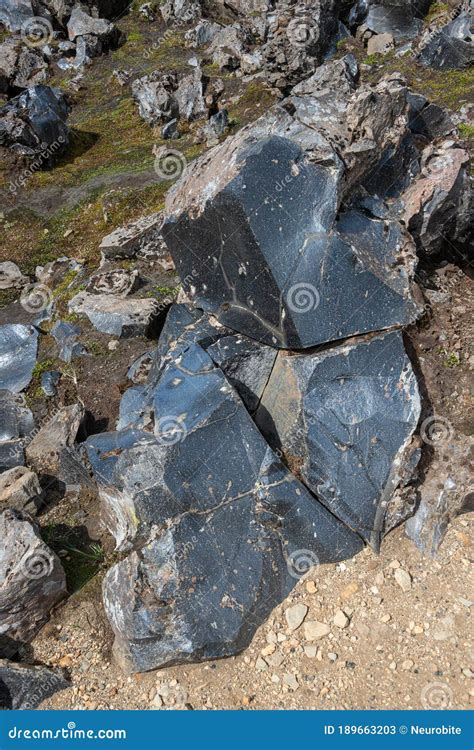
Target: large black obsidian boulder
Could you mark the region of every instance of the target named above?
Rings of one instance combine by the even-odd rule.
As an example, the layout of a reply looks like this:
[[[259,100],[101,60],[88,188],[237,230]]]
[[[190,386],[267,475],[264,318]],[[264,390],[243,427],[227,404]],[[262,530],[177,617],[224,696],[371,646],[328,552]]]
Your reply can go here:
[[[27,89],[4,105],[0,110],[0,145],[10,149],[20,155],[32,158],[36,157],[39,161],[39,167],[50,165],[65,151],[69,143],[70,132],[67,123],[69,108],[65,95],[58,89],[42,85],[38,85]]]

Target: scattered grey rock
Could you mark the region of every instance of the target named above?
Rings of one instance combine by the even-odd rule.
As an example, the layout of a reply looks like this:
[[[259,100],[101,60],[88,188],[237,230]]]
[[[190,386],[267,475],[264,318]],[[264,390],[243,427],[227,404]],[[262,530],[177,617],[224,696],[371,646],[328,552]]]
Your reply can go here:
[[[15,32],[20,31],[22,24],[34,15],[31,0],[2,0],[0,7],[0,22],[9,30]]]
[[[229,127],[229,119],[227,109],[223,109],[211,116],[206,124],[201,130],[199,140],[205,140],[210,145],[215,144],[220,136],[224,134]]]
[[[47,77],[48,65],[39,50],[25,45],[19,40],[14,38],[9,38],[0,44],[0,93],[11,94],[19,93],[19,90],[34,86],[43,83]]]
[[[219,66],[219,70],[233,70],[239,67],[241,57],[246,48],[245,46],[248,40],[248,36],[242,25],[238,23],[234,23],[220,28],[213,36],[212,41],[208,49],[208,54],[212,57],[212,61]]]
[[[319,640],[324,637],[330,633],[330,628],[327,624],[314,620],[307,620],[304,624],[304,635],[306,640],[309,641]]]
[[[84,407],[79,403],[57,409],[51,418],[38,430],[33,438],[28,444],[25,451],[28,464],[39,473],[48,474],[56,474],[59,466],[61,452],[67,448],[73,446],[78,430],[84,415]]]
[[[32,710],[36,708],[45,700],[57,692],[70,687],[70,683],[65,677],[62,670],[49,668],[42,666],[15,663],[1,658],[0,663],[0,709],[9,710]]]
[[[13,393],[7,390],[0,390],[0,472],[24,464],[24,447],[25,441],[34,429],[34,422],[32,412],[26,406],[22,395]]]
[[[305,618],[308,611],[308,607],[303,604],[295,604],[285,610],[285,616],[289,629],[293,631],[299,628],[303,622]]]
[[[51,334],[55,340],[59,347],[58,357],[63,361],[69,363],[75,357],[87,355],[87,351],[83,345],[79,343],[77,339],[81,333],[80,327],[71,323],[58,320],[51,329]]]
[[[86,13],[77,5],[72,12],[67,25],[69,40],[77,43],[78,37],[87,41],[89,56],[96,56],[104,51],[117,47],[124,38],[116,26],[105,19],[92,17]]]
[[[420,551],[427,555],[434,557],[438,551],[450,523],[459,514],[473,509],[472,477],[474,469],[473,462],[473,438],[466,438],[457,441],[454,437],[445,443],[436,444],[435,460],[431,464],[420,488],[420,501],[415,515],[407,521],[405,528],[407,535],[413,540]],[[456,472],[452,471],[452,465],[456,465]],[[432,424],[436,430],[436,418]]]
[[[192,29],[185,32],[184,38],[186,47],[200,47],[208,44],[213,41],[216,35],[222,28],[220,24],[207,20],[202,20]]]
[[[367,51],[368,55],[378,54],[385,55],[390,51],[394,49],[394,39],[392,34],[388,33],[378,34],[373,36],[369,39],[367,47]]]
[[[0,657],[7,658],[13,656],[21,645],[30,641],[46,621],[53,606],[67,594],[65,575],[58,557],[47,546],[41,539],[37,528],[27,516],[17,511],[6,510],[0,513],[0,537],[2,541],[0,552]]]
[[[178,106],[179,117],[187,121],[191,121],[205,115],[207,110],[204,94],[209,79],[203,74],[201,68],[198,66],[190,73],[180,77],[174,96]]]
[[[35,473],[22,466],[17,466],[0,474],[0,512],[9,508],[15,510],[24,510],[34,516],[40,505],[42,491],[37,477]]]
[[[17,393],[25,389],[30,383],[36,362],[38,342],[38,333],[34,327],[17,324],[6,324],[0,326],[0,390],[7,390]]]
[[[151,298],[129,298],[125,299],[107,294],[91,294],[87,292],[80,292],[68,302],[68,310],[79,315],[86,315],[92,324],[98,331],[118,337],[145,336],[152,336],[155,330],[155,326],[160,310],[158,302]]]
[[[470,161],[468,151],[454,147],[453,141],[447,141],[436,146],[430,145],[423,151],[421,171],[417,178],[407,189],[402,197],[405,207],[404,219],[407,227],[415,239],[420,255],[429,257],[445,251],[446,244],[455,246],[457,242],[461,241],[471,222],[471,214]]]
[[[138,283],[139,273],[136,269],[130,270],[118,268],[106,271],[100,271],[92,276],[87,287],[87,290],[96,294],[103,294],[114,295],[117,297],[125,298],[134,291]]]
[[[395,581],[399,585],[403,592],[407,592],[411,589],[412,585],[412,578],[410,574],[402,568],[400,567],[395,569],[394,574]]]
[[[165,22],[170,25],[176,22],[181,23],[179,24],[189,23],[200,18],[202,12],[199,0],[165,0],[160,5],[160,12]]]
[[[280,352],[263,396],[257,418],[258,425],[273,447],[282,450],[290,465],[327,508],[374,547],[379,548],[387,511],[392,497],[404,476],[404,469],[415,447],[412,437],[418,423],[421,407],[416,378],[404,348],[401,332],[391,332],[362,341],[329,349],[321,353],[289,356]]]
[[[177,118],[173,118],[173,119],[166,123],[162,128],[161,134],[164,139],[174,139],[179,138],[180,134],[178,128],[178,122]]]
[[[463,69],[471,66],[474,62],[474,17],[470,11],[466,10],[453,20],[440,29],[427,34],[426,39],[421,41],[421,49],[419,55],[419,60],[423,65],[439,70]]]
[[[57,386],[61,378],[61,373],[58,371],[47,371],[42,373],[41,378],[41,387],[45,395],[49,397],[54,397],[57,392]]]
[[[137,79],[132,84],[132,94],[139,107],[139,114],[148,124],[153,125],[167,122],[172,119],[179,117],[179,106],[174,94],[178,86],[178,76],[174,73],[164,73],[160,70]]]
[[[100,248],[105,258],[109,259],[122,258],[132,258],[137,256],[152,257],[169,261],[170,255],[162,236],[163,214],[159,212],[140,219],[116,230],[102,239]]]
[[[270,81],[283,90],[309,77],[323,61],[324,56],[330,49],[338,35],[339,27],[336,9],[337,4],[332,0],[316,0],[310,3],[300,0],[291,3],[280,0],[267,15],[266,41],[261,49],[264,60],[264,70]]]
[[[27,89],[0,108],[0,145],[8,148],[19,155],[31,158],[37,157],[40,166],[47,166],[52,164],[67,148],[69,141],[69,130],[67,123],[69,108],[64,95],[59,89],[55,89],[42,85],[38,85]]]
[[[147,351],[135,360],[130,367],[127,373],[127,378],[132,381],[135,385],[142,385],[146,383],[151,367],[153,359],[153,351]]]
[[[10,261],[5,261],[0,264],[0,290],[15,288],[20,288],[29,283],[29,279],[23,275],[17,265]]]

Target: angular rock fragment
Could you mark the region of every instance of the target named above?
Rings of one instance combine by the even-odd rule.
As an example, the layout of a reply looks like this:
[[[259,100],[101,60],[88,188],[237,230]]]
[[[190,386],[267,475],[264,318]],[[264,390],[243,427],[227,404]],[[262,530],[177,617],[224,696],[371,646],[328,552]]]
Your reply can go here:
[[[178,118],[190,121],[206,114],[207,108],[204,96],[208,80],[198,65],[190,73],[179,76],[175,73],[164,73],[158,70],[134,81],[132,85],[132,94],[139,107],[140,116],[151,125],[165,123]]]
[[[17,466],[0,474],[0,512],[8,508],[15,510],[23,510],[34,516],[40,505],[42,492],[37,476],[35,473],[22,466]]]
[[[134,298],[124,299],[107,294],[91,294],[87,292],[79,292],[68,304],[69,311],[87,316],[94,327],[101,332],[120,337],[128,337],[140,335],[153,336],[157,319],[160,311],[158,303],[155,299],[148,298],[144,299]]]
[[[132,84],[132,94],[139,107],[139,114],[148,124],[153,125],[168,121],[179,116],[179,109],[178,104],[174,95],[178,85],[178,79],[176,73],[164,73],[161,71],[156,71],[148,75],[135,80]]]
[[[162,236],[163,214],[159,212],[148,216],[144,217],[124,227],[120,227],[110,234],[103,238],[100,248],[105,258],[109,259],[118,258],[130,258],[138,256],[153,257],[169,262],[170,258],[168,250]]]
[[[42,373],[41,378],[41,387],[45,395],[49,397],[54,397],[57,392],[57,386],[61,378],[61,373],[58,371],[48,371]]]
[[[71,323],[58,320],[51,329],[51,334],[55,340],[59,347],[58,357],[69,364],[74,357],[86,355],[87,351],[84,346],[77,341],[81,331],[80,327]]]
[[[84,407],[80,404],[74,404],[57,410],[49,421],[40,428],[26,448],[27,463],[40,473],[47,474],[55,474],[59,465],[62,451],[73,445],[84,415]]]
[[[0,109],[0,145],[8,148],[20,155],[28,157],[41,157],[41,165],[49,165],[62,154],[69,144],[69,129],[66,123],[69,111],[69,106],[64,95],[59,90],[42,85],[37,85],[26,90],[16,97],[12,99]]]
[[[65,677],[62,670],[48,668],[43,666],[15,663],[5,659],[0,659],[0,709],[7,710],[33,710],[45,700],[57,692],[70,687],[70,683]]]
[[[435,459],[430,466],[422,484],[419,489],[420,495],[420,502],[415,514],[406,523],[405,530],[408,537],[412,539],[422,553],[432,557],[436,555],[450,524],[456,516],[464,512],[473,512],[473,490],[472,486],[474,446],[474,439],[457,440],[453,438],[439,443],[435,439]],[[436,417],[428,418],[428,430],[436,431],[437,423]]]
[[[305,348],[351,335],[410,323],[420,313],[412,297],[411,286],[416,253],[411,239],[397,219],[379,218],[356,204],[339,213],[340,203],[354,182],[375,167],[387,146],[397,147],[406,131],[406,89],[396,80],[383,81],[374,89],[361,89],[348,96],[329,85],[337,81],[350,90],[356,88],[351,57],[320,70],[285,102],[190,165],[167,196],[164,236],[187,294],[196,306],[216,315],[222,324],[263,342],[281,348]],[[327,88],[320,91],[325,75]]]
[[[14,38],[9,38],[0,45],[0,93],[5,93],[11,95],[22,89],[40,84],[46,79],[48,66],[39,50],[23,45],[21,41]]]
[[[444,70],[461,69],[469,67],[474,63],[474,16],[467,9],[452,21],[440,29],[428,34],[426,39],[421,41],[421,50],[419,54],[419,59],[422,64],[438,70]]]
[[[443,249],[447,251],[463,238],[471,223],[470,206],[471,189],[470,184],[470,160],[468,152],[461,148],[456,148],[451,140],[435,146],[430,145],[422,152],[421,172],[403,194],[402,199],[405,207],[404,218],[407,227],[417,243],[419,254],[425,257],[434,256]]]
[[[404,349],[401,332],[390,332],[370,339],[331,348],[321,353],[290,356],[280,353],[263,396],[257,418],[258,425],[273,447],[282,451],[289,466],[332,513],[378,550],[384,530],[386,513],[394,492],[405,477],[406,465],[413,450],[412,438],[420,417],[420,399],[416,378]]]
[[[24,443],[35,427],[32,412],[26,406],[22,396],[6,390],[0,390],[0,472],[24,464]]]
[[[46,621],[53,606],[66,595],[66,586],[65,575],[58,557],[44,543],[39,536],[37,528],[27,516],[17,511],[7,510],[0,513],[0,536],[2,543],[0,550],[0,658],[8,658],[15,654],[21,645],[30,641]]]
[[[124,41],[124,37],[118,28],[112,23],[103,18],[95,18],[87,14],[77,5],[72,12],[67,25],[69,40],[76,42],[77,46],[76,62],[76,67],[80,64],[87,63],[91,58],[96,57],[110,49],[115,49]]]
[[[136,270],[130,270],[118,268],[105,271],[99,271],[92,276],[87,287],[87,290],[97,294],[108,294],[123,298],[127,297],[134,289],[137,285],[140,273]]]
[[[220,28],[222,29],[213,34],[212,40],[207,53],[212,56],[212,61],[217,64],[220,70],[233,70],[239,67],[240,61],[245,49],[248,36],[241,24],[237,23]]]
[[[313,564],[352,555],[362,547],[361,539],[328,513],[283,466],[260,435],[236,393],[200,346],[191,344],[166,366],[154,392],[154,433],[134,429],[89,437],[86,446],[98,481],[108,527],[113,530],[119,549],[143,545],[108,573],[104,586],[104,603],[116,637],[116,652],[122,664],[134,671],[143,671],[170,664],[220,657],[236,653],[248,644],[256,628],[291,589],[298,577]],[[168,528],[148,542],[151,529],[166,523]]]
[[[411,132],[417,135],[421,135],[430,140],[434,140],[452,133],[455,127],[450,117],[446,111],[437,105],[429,102],[425,97],[419,94],[414,94],[410,92],[407,97],[410,109],[408,126]]]
[[[187,31],[184,36],[186,47],[199,47],[208,44],[213,41],[216,35],[221,29],[221,25],[211,21],[206,20],[202,20],[192,29]]]
[[[23,24],[27,21],[34,15],[31,0],[3,0],[0,4],[0,22],[8,29],[15,32],[20,30]]]
[[[136,359],[131,365],[127,373],[127,378],[132,381],[136,385],[142,385],[146,383],[149,374],[153,359],[153,351],[147,351]]]
[[[208,354],[214,363],[221,369],[242,399],[248,411],[252,413],[256,410],[276,358],[276,350],[232,331],[219,324],[216,320],[183,304],[174,304],[170,309],[159,339],[148,381],[151,388],[155,385],[165,365],[176,356],[178,351],[190,344],[199,344]]]
[[[38,333],[33,327],[19,324],[7,324],[0,326],[0,390],[7,390],[17,393],[25,389],[30,383],[36,361],[38,342]]]
[[[28,277],[23,276],[20,270],[16,264],[10,261],[7,261],[0,263],[0,290],[15,288],[20,288],[26,285],[29,281]]]
[[[202,10],[199,0],[165,0],[160,5],[160,11],[163,18],[168,24],[173,24],[174,22],[185,23],[189,23],[201,17]]]
[[[322,62],[325,54],[329,50],[334,39],[337,35],[339,27],[336,8],[337,4],[332,0],[316,0],[310,3],[299,0],[293,3],[288,3],[283,0],[277,0],[274,7],[267,15],[268,28],[266,32],[266,41],[262,48],[265,70],[270,72],[270,79],[278,88],[285,89],[310,76]]]
[[[406,7],[407,3],[401,2],[392,6],[384,3],[371,5],[367,16],[363,24],[363,28],[371,31],[376,34],[392,34],[396,41],[401,41],[413,39],[419,34],[422,28],[422,22],[412,11]]]

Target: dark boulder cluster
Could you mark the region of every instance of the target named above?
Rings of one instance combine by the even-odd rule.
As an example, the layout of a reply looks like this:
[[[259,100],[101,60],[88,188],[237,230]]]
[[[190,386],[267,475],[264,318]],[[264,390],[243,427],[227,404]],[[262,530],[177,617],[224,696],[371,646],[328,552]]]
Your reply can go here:
[[[46,698],[70,685],[61,671],[17,662],[18,657],[48,619],[52,610],[67,594],[65,574],[58,557],[41,538],[40,530],[35,518],[44,504],[44,493],[34,466],[41,473],[52,470],[51,460],[74,442],[82,413],[77,414],[77,407],[67,407],[76,411],[71,416],[60,411],[42,426],[35,427],[33,416],[22,394],[31,382],[36,362],[38,342],[38,330],[32,326],[19,324],[0,325],[0,686],[0,709],[33,709]],[[50,462],[44,470],[45,461]]]
[[[438,253],[444,227],[449,226],[451,243],[464,236],[469,216],[468,154],[449,136],[455,128],[442,110],[410,92],[397,74],[374,86],[359,85],[357,63],[351,55],[322,66],[265,115],[191,164],[167,195],[162,233],[179,273],[188,302],[171,306],[154,354],[146,353],[130,369],[131,386],[123,394],[116,431],[92,435],[86,442],[88,460],[98,484],[103,525],[114,535],[118,551],[128,555],[108,572],[104,584],[104,604],[115,635],[115,652],[123,667],[136,671],[233,654],[248,645],[256,629],[310,566],[351,556],[368,543],[377,551],[385,534],[412,514],[417,499],[414,485],[420,450],[416,433],[421,413],[421,398],[414,368],[405,348],[403,330],[422,315],[421,296],[413,280],[417,259]]]
[[[19,155],[39,160],[41,166],[49,166],[67,149],[70,139],[70,132],[67,122],[69,107],[66,97],[60,90],[43,85],[38,85],[27,89],[0,108],[0,145],[9,149]]]
[[[117,18],[128,6],[127,2],[108,0],[104,2],[97,1],[79,4],[70,0],[0,0],[0,24],[13,34],[0,43],[0,93],[10,99],[0,109],[0,145],[34,163],[36,169],[50,166],[66,151],[71,137],[67,122],[70,107],[63,93],[46,85],[51,64],[57,64],[61,69],[75,68],[79,70],[93,58],[124,43],[124,36],[107,17]]]
[[[68,593],[61,560],[41,536],[41,515],[48,506],[50,487],[89,490],[104,534],[112,537],[118,554],[104,578],[103,599],[121,666],[133,672],[229,656],[247,647],[257,629],[312,566],[351,558],[367,546],[378,552],[385,535],[408,518],[407,532],[422,550],[435,553],[450,519],[464,509],[458,491],[470,481],[465,446],[456,447],[458,462],[466,461],[466,471],[440,485],[434,477],[419,491],[423,408],[419,366],[407,342],[407,332],[427,311],[416,270],[453,252],[466,255],[472,210],[469,153],[458,140],[454,122],[443,109],[409,90],[399,72],[362,84],[357,60],[350,54],[333,59],[338,40],[352,34],[366,44],[368,54],[410,46],[423,64],[444,70],[472,63],[470,3],[462,3],[443,28],[423,25],[429,3],[406,0],[316,0],[219,0],[212,6],[193,0],[166,0],[158,6],[146,3],[138,12],[147,22],[186,26],[185,45],[197,52],[180,71],[154,71],[131,81],[131,92],[143,119],[171,139],[203,120],[197,139],[216,145],[187,166],[158,211],[113,231],[101,240],[101,266],[91,273],[86,264],[63,257],[36,269],[34,285],[11,261],[0,265],[0,290],[17,290],[20,300],[8,306],[12,322],[0,326],[0,708],[33,708],[68,683],[61,671],[24,663],[25,649]],[[0,93],[8,99],[0,110],[0,146],[49,166],[69,146],[68,101],[59,90],[44,85],[52,60],[64,69],[77,68],[124,41],[113,20],[129,7],[123,0],[0,0],[0,23],[13,34],[0,45]],[[278,90],[278,103],[225,141],[217,142],[228,126],[223,80],[207,77],[205,63],[216,65],[227,76],[258,76]],[[77,387],[75,367],[83,374],[103,346],[110,355],[123,348],[123,380],[113,383],[116,408],[100,423]],[[99,365],[103,401],[113,394],[109,371]],[[28,398],[30,386],[46,396],[39,412]],[[44,30],[52,37],[37,44],[33,37]],[[33,17],[37,28],[24,31]]]

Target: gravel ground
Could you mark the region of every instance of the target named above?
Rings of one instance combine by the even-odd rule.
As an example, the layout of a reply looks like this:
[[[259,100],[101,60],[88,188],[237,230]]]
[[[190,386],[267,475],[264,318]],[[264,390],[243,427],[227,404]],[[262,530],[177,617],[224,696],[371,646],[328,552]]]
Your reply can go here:
[[[34,657],[69,669],[74,687],[43,703],[42,708],[65,709],[306,709],[392,709],[445,708],[467,709],[473,702],[474,653],[471,616],[472,578],[468,575],[473,549],[469,533],[474,521],[462,515],[452,524],[437,560],[422,558],[400,528],[389,536],[378,558],[369,549],[347,562],[313,569],[299,581],[292,594],[257,633],[249,649],[238,657],[204,664],[175,667],[141,675],[125,676],[109,659],[108,631],[90,591],[74,596],[35,640]]]

